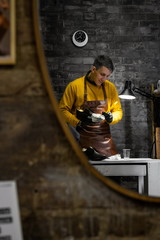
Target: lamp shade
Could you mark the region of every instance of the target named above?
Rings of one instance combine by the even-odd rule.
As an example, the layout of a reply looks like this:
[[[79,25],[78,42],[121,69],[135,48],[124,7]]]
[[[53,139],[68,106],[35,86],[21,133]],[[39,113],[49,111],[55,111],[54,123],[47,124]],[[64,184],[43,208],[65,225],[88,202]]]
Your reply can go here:
[[[136,98],[132,90],[131,85],[132,82],[130,81],[126,81],[125,83],[124,90],[119,94],[119,98],[124,99],[135,99]]]

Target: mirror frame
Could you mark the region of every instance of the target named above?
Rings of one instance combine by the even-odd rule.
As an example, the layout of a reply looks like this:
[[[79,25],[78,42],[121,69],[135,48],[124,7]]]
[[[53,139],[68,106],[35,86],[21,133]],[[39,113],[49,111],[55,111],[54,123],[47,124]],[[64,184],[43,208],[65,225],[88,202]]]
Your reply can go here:
[[[74,139],[74,138],[70,132],[64,120],[61,116],[61,115],[55,95],[52,87],[48,70],[44,51],[42,43],[40,30],[39,27],[39,20],[38,9],[39,5],[38,4],[38,0],[35,0],[32,2],[33,6],[32,5],[33,13],[33,21],[34,27],[35,41],[37,53],[38,61],[39,61],[40,69],[45,86],[53,109],[62,129],[70,145],[74,151],[77,156],[77,157],[86,169],[98,179],[105,184],[107,188],[109,188],[118,193],[129,198],[146,202],[159,203],[160,203],[160,198],[156,197],[145,196],[124,188],[119,185],[108,178],[105,177],[99,172],[89,163],[87,158],[86,157],[80,149],[80,148]]]

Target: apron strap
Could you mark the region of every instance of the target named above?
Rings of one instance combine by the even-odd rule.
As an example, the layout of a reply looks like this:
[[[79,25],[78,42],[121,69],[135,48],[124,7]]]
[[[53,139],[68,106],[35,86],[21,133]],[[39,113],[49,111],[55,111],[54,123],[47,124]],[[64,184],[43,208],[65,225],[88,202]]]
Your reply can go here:
[[[84,84],[84,102],[88,101],[87,100],[87,84],[86,83],[87,81],[85,77]]]

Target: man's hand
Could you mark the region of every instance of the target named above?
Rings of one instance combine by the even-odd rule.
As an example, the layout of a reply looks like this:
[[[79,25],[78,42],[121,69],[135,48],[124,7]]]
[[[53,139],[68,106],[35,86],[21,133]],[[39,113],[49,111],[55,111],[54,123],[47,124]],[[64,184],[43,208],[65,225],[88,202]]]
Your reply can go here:
[[[85,111],[81,110],[76,110],[76,116],[82,123],[87,125],[88,124],[92,123],[93,122],[92,119],[91,115],[92,117],[92,112],[88,109],[83,110]]]
[[[113,120],[113,116],[111,112],[106,112],[108,113],[104,112],[101,114],[104,115],[105,119],[107,123],[111,123]]]

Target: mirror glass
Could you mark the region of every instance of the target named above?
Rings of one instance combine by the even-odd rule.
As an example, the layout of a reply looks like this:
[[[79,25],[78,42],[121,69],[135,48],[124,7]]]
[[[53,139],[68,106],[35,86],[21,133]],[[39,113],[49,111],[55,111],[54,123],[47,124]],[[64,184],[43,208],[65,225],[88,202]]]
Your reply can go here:
[[[109,79],[116,87],[119,94],[123,89],[125,81],[131,80],[134,85],[146,92],[151,93],[155,87],[159,76],[159,71],[158,67],[160,63],[159,44],[157,37],[160,31],[158,13],[150,9],[150,5],[145,2],[133,4],[133,1],[105,1],[97,0],[94,4],[89,1],[67,1],[59,0],[47,1],[39,0],[39,25],[48,69],[53,90],[59,102],[66,87],[70,82],[85,75],[91,69],[94,60],[96,56],[104,54],[110,56],[114,64],[115,68]],[[130,161],[114,161],[105,168],[104,160],[99,164],[93,165],[104,175],[106,175],[126,188],[130,189],[141,194],[160,197],[160,193],[157,184],[158,173],[156,178],[149,178],[153,175],[155,175],[159,162],[156,158],[155,151],[155,129],[153,121],[153,101],[139,94],[136,94],[136,100],[121,100],[123,112],[123,117],[121,121],[114,125],[110,125],[112,137],[116,145],[119,154],[123,157],[123,149],[131,149]],[[75,35],[78,30],[82,30],[78,34],[76,39]],[[148,177],[148,171],[152,172]],[[147,186],[151,186],[151,192]],[[128,177],[125,173],[128,172]]]

